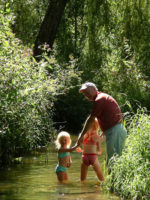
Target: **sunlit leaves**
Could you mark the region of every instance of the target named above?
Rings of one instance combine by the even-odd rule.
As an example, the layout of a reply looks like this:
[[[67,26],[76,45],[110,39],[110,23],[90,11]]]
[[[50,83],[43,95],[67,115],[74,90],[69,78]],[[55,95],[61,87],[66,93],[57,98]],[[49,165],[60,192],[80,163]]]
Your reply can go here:
[[[0,20],[0,36],[1,40],[0,51],[0,61],[1,65],[0,74],[0,146],[0,165],[2,164],[11,162],[12,158],[17,155],[25,153],[34,149],[38,146],[45,146],[50,141],[51,141],[55,133],[53,126],[52,115],[53,117],[53,103],[58,94],[66,92],[65,85],[69,89],[72,77],[78,79],[73,67],[69,66],[63,71],[55,59],[52,57],[46,60],[43,58],[38,64],[34,58],[33,59],[31,49],[24,47],[21,41],[15,37],[10,28],[8,19],[9,15],[5,16],[3,14]]]

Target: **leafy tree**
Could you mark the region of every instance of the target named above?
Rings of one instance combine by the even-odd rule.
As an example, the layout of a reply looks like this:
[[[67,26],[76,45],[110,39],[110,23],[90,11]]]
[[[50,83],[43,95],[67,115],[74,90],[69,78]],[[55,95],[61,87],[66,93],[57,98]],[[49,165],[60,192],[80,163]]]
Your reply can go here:
[[[68,2],[65,0],[50,0],[49,6],[45,16],[41,25],[39,33],[35,41],[34,52],[34,56],[37,60],[38,58],[37,56],[41,55],[43,51],[42,50],[39,46],[45,44],[45,42],[48,46],[49,44],[49,48],[52,48],[59,24],[62,17],[63,12],[66,4]],[[50,50],[48,53],[49,54]]]

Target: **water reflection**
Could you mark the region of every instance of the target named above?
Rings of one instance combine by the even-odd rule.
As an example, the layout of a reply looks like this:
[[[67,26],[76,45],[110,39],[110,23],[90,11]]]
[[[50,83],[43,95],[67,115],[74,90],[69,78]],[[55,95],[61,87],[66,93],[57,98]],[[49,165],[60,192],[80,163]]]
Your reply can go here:
[[[71,167],[68,171],[69,177],[69,182],[66,184],[62,184],[58,183],[57,178],[55,173],[55,169],[57,162],[57,157],[55,152],[51,152],[47,154],[44,153],[39,156],[29,157],[23,159],[21,164],[15,166],[15,167],[4,169],[6,170],[0,170],[0,199],[3,200],[62,200],[85,200],[83,199],[89,200],[93,199],[98,200],[105,200],[110,199],[119,200],[119,198],[115,196],[109,194],[105,194],[102,190],[100,186],[94,171],[90,167],[87,178],[87,183],[81,184],[79,178],[80,180],[80,171],[81,155],[77,153],[71,153],[72,160],[73,162]],[[102,159],[100,162],[103,163]]]

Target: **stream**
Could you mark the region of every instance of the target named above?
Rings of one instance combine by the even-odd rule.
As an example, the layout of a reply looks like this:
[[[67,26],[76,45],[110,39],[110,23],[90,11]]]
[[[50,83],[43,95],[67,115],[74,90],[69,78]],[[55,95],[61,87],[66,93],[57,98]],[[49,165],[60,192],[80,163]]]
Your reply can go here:
[[[58,183],[57,178],[55,173],[55,169],[57,162],[57,154],[52,146],[48,152],[43,152],[30,156],[19,158],[21,161],[21,163],[4,169],[0,169],[0,200],[62,200],[92,200],[90,199],[97,200],[120,200],[121,198],[109,193],[104,192],[101,187],[93,170],[92,167],[89,167],[86,184],[80,183],[80,172],[81,154],[75,152],[71,153],[72,162],[72,166],[68,170],[69,180],[67,184],[62,184]],[[104,160],[105,154],[104,152],[99,159],[102,169],[105,175],[105,164]]]

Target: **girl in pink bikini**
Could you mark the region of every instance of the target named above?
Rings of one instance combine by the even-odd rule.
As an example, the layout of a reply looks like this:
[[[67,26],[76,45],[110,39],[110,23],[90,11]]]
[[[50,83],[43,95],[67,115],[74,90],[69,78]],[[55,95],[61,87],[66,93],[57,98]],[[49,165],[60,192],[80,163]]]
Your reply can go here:
[[[97,176],[100,181],[104,181],[104,177],[101,170],[99,161],[98,160],[98,154],[101,154],[101,142],[102,142],[99,135],[98,134],[99,128],[99,124],[97,119],[95,117],[95,120],[91,127],[91,128],[84,136],[82,145],[83,145],[82,155],[81,172],[81,181],[85,181],[87,176],[88,168],[91,164]]]

